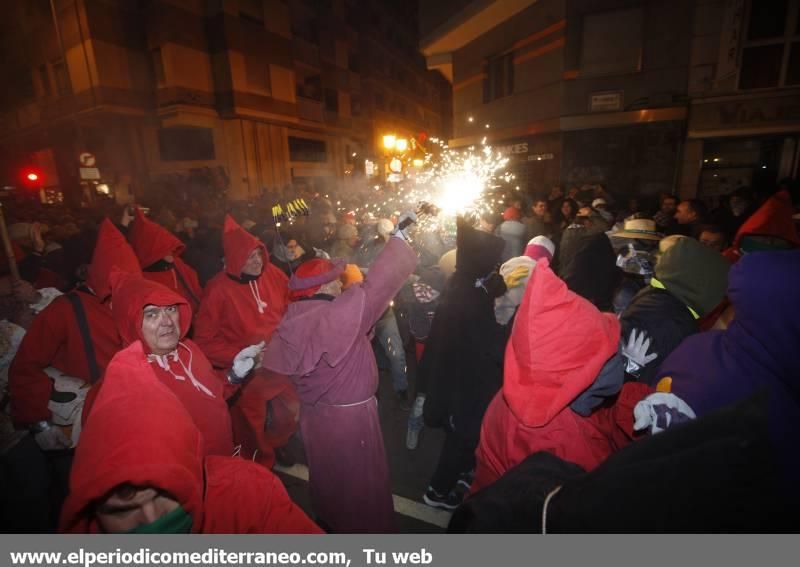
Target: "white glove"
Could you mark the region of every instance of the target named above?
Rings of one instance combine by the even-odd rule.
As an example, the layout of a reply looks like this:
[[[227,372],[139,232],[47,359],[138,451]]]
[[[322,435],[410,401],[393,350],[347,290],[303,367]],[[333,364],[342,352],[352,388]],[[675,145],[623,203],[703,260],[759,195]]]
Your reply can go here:
[[[41,449],[45,451],[60,450],[68,449],[72,447],[72,441],[65,435],[60,427],[55,426],[51,426],[34,435],[34,439]]]
[[[260,342],[260,343],[246,347],[239,352],[234,359],[233,365],[229,377],[230,383],[241,383],[255,365],[255,359],[263,350],[265,346],[265,341]]]
[[[417,222],[417,215],[412,211],[403,213],[399,218],[397,225],[394,231],[392,232],[392,236],[408,241],[409,239],[408,231],[411,225]]]
[[[634,430],[639,431],[649,428],[651,434],[658,433],[676,424],[683,423],[696,418],[696,415],[689,405],[675,394],[658,392],[650,395],[638,402],[634,409]]]
[[[627,359],[626,366],[626,372],[633,375],[637,375],[640,370],[658,357],[658,353],[647,354],[651,343],[651,341],[645,331],[639,331],[636,329],[632,329],[627,342],[622,344],[622,355]]]

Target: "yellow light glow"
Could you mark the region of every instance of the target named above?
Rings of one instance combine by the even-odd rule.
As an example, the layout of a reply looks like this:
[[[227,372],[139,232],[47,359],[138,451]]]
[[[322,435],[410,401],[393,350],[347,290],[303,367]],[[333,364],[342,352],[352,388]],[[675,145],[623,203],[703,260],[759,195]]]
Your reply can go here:
[[[484,188],[484,184],[477,173],[471,170],[464,170],[453,174],[444,179],[441,186],[441,193],[439,197],[436,201],[443,212],[449,214],[454,214],[462,212],[474,204],[480,197]]]
[[[421,159],[418,158],[413,160],[413,165],[418,168],[422,167],[424,162],[422,159]]]
[[[390,150],[394,148],[397,140],[396,141],[396,137],[397,136],[389,134],[391,135],[384,135],[383,138],[383,144],[385,148]]]
[[[406,151],[408,147],[408,140],[403,138],[399,138],[401,139],[397,139],[395,143],[395,147],[397,151],[402,152]]]
[[[469,118],[468,116],[468,122],[472,123],[473,121],[474,123],[474,119],[471,115]]]

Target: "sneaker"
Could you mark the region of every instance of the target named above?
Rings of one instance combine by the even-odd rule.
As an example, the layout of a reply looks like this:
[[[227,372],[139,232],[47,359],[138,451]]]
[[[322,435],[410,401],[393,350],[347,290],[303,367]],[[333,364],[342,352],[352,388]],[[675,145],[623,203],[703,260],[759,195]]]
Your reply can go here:
[[[463,499],[464,498],[459,499],[457,495],[452,491],[446,495],[442,495],[429,486],[423,497],[423,501],[429,506],[446,510],[451,511],[456,509]]]
[[[467,493],[468,492],[474,479],[474,470],[469,472],[460,474],[457,483],[457,487],[460,486],[466,489]]]

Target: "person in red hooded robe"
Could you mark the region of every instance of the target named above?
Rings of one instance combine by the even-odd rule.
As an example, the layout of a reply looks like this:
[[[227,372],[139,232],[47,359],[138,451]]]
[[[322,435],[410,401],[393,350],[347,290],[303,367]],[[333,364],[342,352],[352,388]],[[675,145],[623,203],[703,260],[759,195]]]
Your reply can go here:
[[[186,337],[192,318],[191,308],[183,297],[162,285],[139,276],[114,272],[111,277],[114,301],[112,310],[117,328],[125,347],[141,340],[144,359],[152,366],[155,375],[183,404],[204,438],[207,454],[230,456],[234,450],[230,417],[224,395],[223,383],[219,380],[210,363],[196,344]],[[101,380],[86,403],[83,415],[84,421],[88,420],[95,399],[105,382]]]
[[[631,441],[633,434],[633,410],[636,404],[652,391],[647,385],[633,382],[623,385],[625,363],[620,351],[620,325],[614,314],[602,313],[588,301],[571,291],[552,271],[547,260],[541,259],[530,279],[505,354],[503,385],[487,409],[482,423],[480,441],[476,454],[476,473],[471,489],[472,494],[493,482],[528,456],[539,451],[547,451],[588,471],[594,468],[613,452]]]
[[[248,347],[269,341],[285,312],[288,304],[288,278],[281,270],[269,262],[269,255],[263,243],[235,222],[228,214],[224,220],[223,245],[225,256],[225,269],[208,282],[194,326],[194,339],[216,369],[227,369],[234,365],[236,354]],[[242,445],[242,455],[249,457],[254,454],[258,461],[270,468],[274,462],[276,449],[281,460],[289,464],[280,450],[297,428],[299,402],[291,382],[284,376],[260,369],[243,386],[228,386],[227,391],[229,397],[235,397],[235,403],[231,407],[235,442]],[[268,409],[281,411],[271,416],[269,428],[265,428]]]
[[[115,356],[110,364],[77,448],[70,480],[70,491],[61,514],[60,531],[68,533],[200,533],[204,534],[317,533],[322,532],[289,497],[279,479],[263,467],[239,458],[208,455],[203,438],[185,407],[168,387],[154,376],[154,365],[149,362],[141,341],[136,341]]]
[[[68,441],[58,428],[49,427],[50,413],[48,405],[52,391],[52,381],[44,369],[51,366],[69,376],[93,383],[99,379],[112,357],[122,346],[110,308],[111,285],[109,279],[112,268],[131,273],[141,273],[136,256],[124,237],[109,219],[101,222],[96,245],[88,272],[86,285],[54,301],[36,317],[22,342],[9,371],[12,415],[15,424],[32,428],[40,447],[47,449],[65,448],[64,443]],[[85,344],[76,308],[84,313],[90,344]]]
[[[198,309],[202,291],[196,272],[179,257],[186,247],[177,237],[161,226],[147,218],[138,206],[135,211],[135,217],[129,228],[129,241],[138,258],[146,279],[162,284],[183,296],[188,302],[194,313]]]

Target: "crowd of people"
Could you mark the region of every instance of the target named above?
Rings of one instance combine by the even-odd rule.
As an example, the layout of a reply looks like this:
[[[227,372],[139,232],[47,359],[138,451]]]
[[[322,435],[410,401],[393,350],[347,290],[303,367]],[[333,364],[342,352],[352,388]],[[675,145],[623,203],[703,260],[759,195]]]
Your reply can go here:
[[[711,210],[702,200],[662,195],[651,211],[639,197],[621,203],[604,186],[556,187],[547,195],[508,194],[452,221],[422,222],[430,207],[404,212],[363,206],[366,196],[333,199],[305,190],[249,203],[162,201],[143,206],[103,204],[79,211],[20,204],[5,207],[13,258],[0,259],[0,387],[0,486],[2,531],[93,533],[386,533],[396,531],[388,462],[379,416],[380,404],[391,403],[408,413],[406,448],[416,451],[428,426],[446,433],[423,503],[453,512],[450,531],[795,531],[800,525],[789,513],[800,500],[795,480],[800,458],[794,447],[800,421],[800,249],[797,186],[787,181],[768,191],[739,188]],[[310,516],[293,502],[272,467],[295,464],[291,440],[300,440],[309,472]],[[274,201],[304,198],[309,209],[287,219],[269,213]],[[393,399],[376,399],[381,367],[392,384]]]

